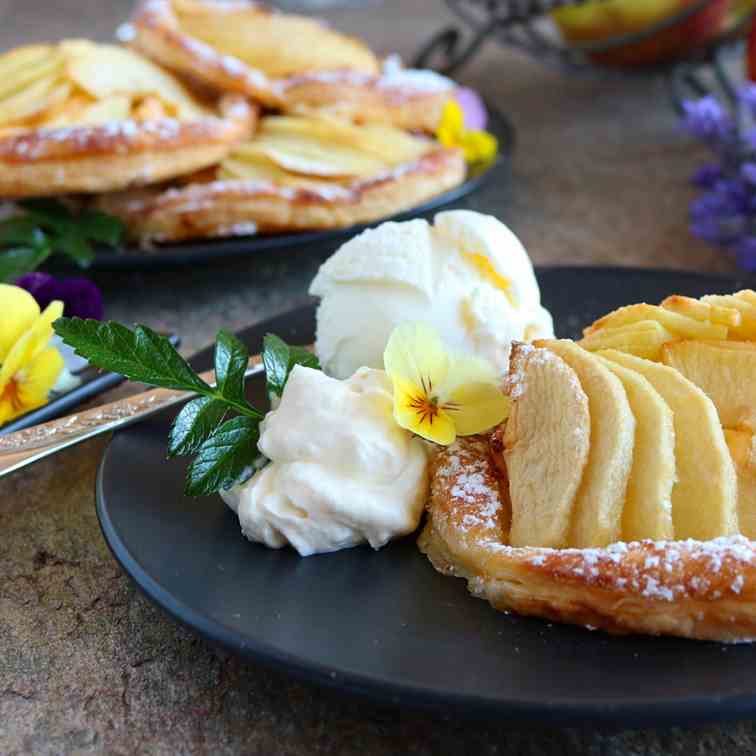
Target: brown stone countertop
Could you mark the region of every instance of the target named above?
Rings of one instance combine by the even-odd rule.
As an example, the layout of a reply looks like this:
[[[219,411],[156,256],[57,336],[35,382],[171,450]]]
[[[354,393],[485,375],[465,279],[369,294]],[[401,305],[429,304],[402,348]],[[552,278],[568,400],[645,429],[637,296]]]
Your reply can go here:
[[[543,728],[527,731],[512,723],[486,724],[464,721],[451,711],[445,716],[386,707],[316,689],[218,651],[176,624],[140,597],[110,555],[101,537],[94,509],[94,476],[105,440],[96,440],[0,481],[0,754],[366,754],[501,754],[627,756],[638,754],[749,754],[756,751],[756,733],[752,722],[688,731],[603,733]],[[503,175],[464,204],[499,215],[519,234],[536,263],[618,264],[726,271],[734,269],[727,257],[692,239],[687,232],[688,176],[704,156],[700,148],[680,135],[662,78],[568,77],[491,43],[459,74],[460,81],[478,88],[513,121],[518,139],[511,177]],[[218,327],[240,328],[306,301],[306,288],[323,257],[283,253],[170,273],[99,275],[110,317],[179,332],[187,354],[211,342]],[[0,0],[0,49],[26,42],[77,35],[108,39],[130,8],[128,0],[95,3],[82,0]],[[389,0],[328,14],[341,29],[365,36],[379,52],[397,50],[407,56],[452,17],[441,0]]]

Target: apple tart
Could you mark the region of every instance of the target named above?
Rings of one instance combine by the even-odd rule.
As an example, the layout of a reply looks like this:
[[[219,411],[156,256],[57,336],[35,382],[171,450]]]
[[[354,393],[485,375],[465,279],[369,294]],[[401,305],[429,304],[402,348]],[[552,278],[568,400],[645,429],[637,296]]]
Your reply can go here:
[[[158,182],[212,165],[222,159],[232,146],[250,135],[256,119],[256,109],[239,95],[228,95],[212,106],[198,99],[172,76],[148,60],[127,49],[80,40],[71,40],[52,45],[37,45],[13,49],[0,58],[0,197],[13,198],[69,193],[110,191],[137,185]]]
[[[453,82],[430,71],[404,71],[391,60],[383,70],[378,59],[362,42],[341,34],[311,18],[276,12],[261,4],[252,2],[219,2],[215,0],[149,0],[139,6],[130,24],[122,28],[121,38],[139,51],[175,72],[225,91],[248,95],[271,109],[300,114],[327,113],[358,122],[384,122],[404,128],[434,132],[440,120],[444,104],[452,94]]]
[[[658,306],[643,304],[619,309],[588,327],[583,341],[554,340],[514,345],[505,388],[512,401],[509,419],[489,437],[466,438],[439,453],[433,463],[428,521],[419,543],[438,571],[466,578],[471,592],[498,608],[621,633],[634,632],[726,641],[756,640],[756,526],[755,343],[748,339],[756,326],[756,292],[746,291],[696,300],[673,296]]]
[[[177,240],[215,236],[247,235],[256,232],[277,232],[336,228],[369,222],[408,209],[461,183],[467,170],[460,150],[444,148],[433,140],[380,124],[358,125],[332,118],[319,117],[263,116],[253,138],[233,148],[216,168],[171,186],[102,195],[97,201],[98,208],[121,218],[134,236],[143,242]]]

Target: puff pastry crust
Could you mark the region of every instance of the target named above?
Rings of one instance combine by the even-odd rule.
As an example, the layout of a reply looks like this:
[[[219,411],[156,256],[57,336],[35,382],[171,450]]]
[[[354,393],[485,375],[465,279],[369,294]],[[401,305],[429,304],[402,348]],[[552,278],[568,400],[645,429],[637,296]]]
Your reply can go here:
[[[11,198],[54,195],[66,193],[92,193],[122,190],[128,187],[150,184],[187,174],[217,163],[233,146],[252,134],[257,117],[257,108],[238,95],[226,95],[220,102],[218,115],[180,121],[169,118],[140,121],[131,120],[104,124],[28,130],[8,134],[0,138],[0,197]]]
[[[309,41],[305,39],[299,47],[311,51],[311,58],[304,67],[285,75],[274,75],[250,64],[194,36],[182,27],[175,6],[176,0],[149,0],[141,4],[122,36],[133,48],[173,71],[221,90],[244,94],[257,100],[267,107],[288,113],[310,113],[326,112],[358,122],[376,122],[389,123],[402,128],[433,132],[439,123],[443,106],[452,92],[419,86],[396,77],[380,75],[378,60],[353,40],[334,33],[323,26],[312,23]],[[259,4],[242,2],[224,3],[189,0],[190,4],[227,15],[244,10],[249,13],[270,13]],[[339,49],[324,57],[322,51],[336,45]]]
[[[510,512],[506,471],[499,451],[500,437],[496,433],[491,439],[480,437],[464,438],[438,453],[432,465],[428,520],[418,544],[439,572],[465,578],[472,595],[488,600],[494,608],[619,633],[640,633],[732,642],[756,640],[756,544],[741,535],[707,541],[625,542],[595,549],[514,548],[506,545]]]
[[[464,179],[466,168],[461,152],[439,147],[414,160],[372,177],[322,188],[280,186],[267,181],[247,180],[206,181],[161,190],[152,189],[103,195],[96,200],[97,207],[122,219],[132,235],[143,243],[221,236],[247,235],[256,232],[277,232],[339,228],[373,221],[408,209],[459,184]]]
[[[389,76],[373,76],[351,71],[301,74],[275,83],[275,88],[280,98],[280,108],[286,112],[299,113],[328,113],[360,123],[375,122],[386,123],[408,130],[420,130],[430,133],[434,133],[441,120],[444,105],[452,95],[452,90],[430,90],[406,84]]]

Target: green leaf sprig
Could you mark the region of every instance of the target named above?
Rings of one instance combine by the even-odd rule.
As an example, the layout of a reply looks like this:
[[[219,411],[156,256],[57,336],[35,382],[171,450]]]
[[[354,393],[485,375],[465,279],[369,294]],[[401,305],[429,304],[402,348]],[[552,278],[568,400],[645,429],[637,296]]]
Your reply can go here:
[[[59,201],[48,199],[35,199],[17,202],[23,212],[0,222],[0,282],[14,280],[20,276],[36,269],[53,254],[61,254],[84,269],[94,260],[94,243],[116,246],[123,237],[124,226],[119,219],[98,211],[90,210],[74,213]]]
[[[54,324],[55,332],[81,356],[97,367],[119,373],[129,379],[153,386],[186,391],[194,395],[179,413],[170,430],[168,442],[168,456],[195,456],[188,468],[185,490],[188,495],[201,496],[228,489],[247,480],[262,461],[257,447],[260,423],[265,413],[251,405],[245,395],[245,375],[249,362],[249,350],[238,338],[223,329],[217,336],[214,355],[216,386],[211,386],[201,378],[165,337],[142,325],[130,329],[118,323],[60,317]],[[265,337],[262,358],[265,369],[269,396],[281,396],[291,370],[297,364],[319,369],[317,358],[304,347],[292,347],[276,336],[269,334]]]

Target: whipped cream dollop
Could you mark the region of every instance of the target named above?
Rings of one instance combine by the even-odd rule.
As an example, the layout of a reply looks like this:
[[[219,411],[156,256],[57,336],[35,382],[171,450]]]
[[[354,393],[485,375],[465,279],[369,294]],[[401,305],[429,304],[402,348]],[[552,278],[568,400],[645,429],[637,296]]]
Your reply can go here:
[[[450,349],[487,358],[501,373],[508,370],[511,341],[553,337],[553,323],[550,314],[540,304],[540,292],[529,257],[519,240],[505,225],[492,216],[464,210],[437,213],[433,226],[421,218],[401,223],[388,222],[352,238],[322,265],[310,288],[310,293],[321,298],[317,313],[316,352],[327,374],[344,379],[361,366],[383,367],[383,353],[390,334],[398,324],[408,321],[426,321],[437,329]]]
[[[394,422],[391,381],[382,370],[359,369],[349,380],[339,381],[313,369],[296,365],[290,375],[278,408],[268,413],[262,423],[259,450],[272,461],[244,484],[220,495],[237,514],[245,537],[277,549],[290,543],[302,556],[342,549],[367,541],[376,550],[395,537],[412,532],[418,526],[428,491],[427,454],[424,443]]]

